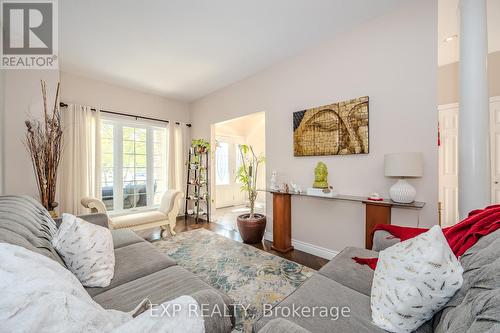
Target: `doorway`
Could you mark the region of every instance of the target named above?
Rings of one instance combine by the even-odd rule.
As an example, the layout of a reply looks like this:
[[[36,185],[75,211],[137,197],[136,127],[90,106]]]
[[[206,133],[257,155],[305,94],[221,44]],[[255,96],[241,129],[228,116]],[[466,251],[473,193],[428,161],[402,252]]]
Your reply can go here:
[[[439,192],[440,220],[443,227],[454,225],[459,221],[458,204],[458,139],[459,107],[458,103],[439,106],[439,127],[440,131],[439,150]],[[500,97],[492,97],[490,100],[490,144],[491,176],[491,203],[500,203],[500,197]]]
[[[213,207],[215,207],[214,221],[227,227],[233,230],[237,230],[236,220],[238,215],[249,212],[248,198],[246,192],[241,191],[241,185],[236,178],[237,172],[241,165],[241,155],[239,149],[240,145],[244,144],[252,146],[256,154],[261,154],[265,155],[265,112],[260,112],[214,124],[212,127],[212,139],[215,150],[213,157],[213,180],[212,189]],[[256,212],[265,213],[265,193],[261,192],[258,196],[256,202]],[[258,188],[265,188],[266,178],[265,165],[262,165],[259,171]]]

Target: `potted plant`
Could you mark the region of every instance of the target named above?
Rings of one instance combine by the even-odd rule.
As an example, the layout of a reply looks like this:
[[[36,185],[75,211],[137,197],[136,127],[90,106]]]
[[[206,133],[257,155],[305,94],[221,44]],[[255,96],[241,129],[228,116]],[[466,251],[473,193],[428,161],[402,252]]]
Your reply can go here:
[[[264,156],[255,154],[252,146],[246,145],[239,145],[239,152],[240,150],[242,164],[238,170],[236,178],[242,185],[241,190],[247,193],[250,207],[250,213],[243,214],[237,217],[237,223],[240,234],[244,242],[252,244],[261,242],[265,231],[266,223],[266,215],[255,213],[255,201],[257,197],[257,179],[259,165],[265,161]]]
[[[196,151],[198,154],[202,154],[206,153],[210,151],[210,144],[207,140],[203,139],[193,139],[191,145]]]

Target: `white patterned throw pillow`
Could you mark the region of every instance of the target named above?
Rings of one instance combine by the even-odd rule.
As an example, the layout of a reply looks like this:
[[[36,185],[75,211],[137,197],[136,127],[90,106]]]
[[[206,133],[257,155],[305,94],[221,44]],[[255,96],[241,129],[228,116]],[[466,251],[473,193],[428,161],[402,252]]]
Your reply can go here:
[[[435,226],[428,231],[416,237],[394,245],[380,252],[376,269],[374,275],[371,293],[371,300],[372,320],[378,326],[390,332],[412,332],[431,318],[438,311],[442,308],[461,286],[463,281],[462,277],[463,269],[450,248],[439,226]]]
[[[85,221],[70,214],[63,214],[62,222],[56,234],[52,240],[53,246],[63,259],[68,268],[79,280],[85,287],[105,287],[109,285],[114,273],[115,259],[113,241],[111,233],[108,229]]]

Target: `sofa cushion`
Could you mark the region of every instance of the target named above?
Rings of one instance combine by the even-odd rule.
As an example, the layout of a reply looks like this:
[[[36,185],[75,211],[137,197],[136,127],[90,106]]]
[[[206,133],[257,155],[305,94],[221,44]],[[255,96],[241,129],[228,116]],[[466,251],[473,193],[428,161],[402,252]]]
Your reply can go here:
[[[374,272],[366,265],[357,264],[352,258],[354,257],[367,258],[373,258],[378,257],[378,252],[373,251],[360,248],[348,247],[337,255],[328,263],[319,270],[319,273],[341,284],[357,291],[365,295],[370,296],[372,283]]]
[[[191,295],[199,291],[206,290],[215,290],[192,273],[179,266],[172,266],[167,268],[118,286],[101,293],[93,297],[94,300],[106,309],[112,309],[124,311],[131,311],[140,302],[145,298],[150,299],[153,304],[158,304],[178,297],[184,295]],[[227,295],[220,293],[226,304],[228,305],[233,302]]]
[[[259,332],[262,333],[312,333],[306,330],[294,323],[282,318],[277,318],[268,322]]]
[[[205,314],[204,319],[204,324],[205,332],[231,332],[234,325],[234,317],[230,307],[233,304],[226,304],[226,302],[219,292],[214,289],[212,290],[207,289],[205,290],[201,290],[190,294],[202,308],[202,312]]]
[[[430,320],[454,295],[461,288],[463,281],[463,269],[450,247],[440,227],[436,225],[426,232],[388,248],[380,252],[376,269],[374,274],[371,298],[372,321],[378,326],[390,332],[412,332],[423,324]]]
[[[80,218],[70,214],[63,213],[63,221],[52,240],[53,245],[63,259],[69,269],[79,280],[83,286],[90,287],[105,287],[109,285],[114,273],[115,260],[112,235],[109,229],[87,222]]]
[[[275,318],[287,316],[286,319],[311,332],[340,333],[348,332],[367,333],[386,333],[386,331],[379,328],[371,322],[370,297],[360,293],[345,286],[320,274],[316,274],[309,279],[298,289],[283,301],[273,308],[272,316],[266,314],[254,324],[254,331],[257,332],[267,324],[271,320]],[[287,315],[287,310],[278,310],[287,308],[293,311],[293,305],[312,309],[317,308],[315,317],[310,315],[297,316]],[[335,320],[334,316],[320,316],[318,306],[326,307],[328,309],[338,309],[339,313],[338,318]],[[431,326],[427,323],[417,329],[417,333],[426,332],[430,332]],[[350,309],[349,316],[341,316],[340,312],[344,306]]]
[[[24,247],[28,249],[44,255],[58,262],[64,266],[64,263],[53,247],[51,241],[57,229],[55,223],[50,216],[46,209],[37,201],[27,196],[0,196],[0,241]]]
[[[134,231],[127,229],[119,229],[115,230],[111,230],[111,235],[112,233],[114,247],[115,249],[127,246],[132,244],[139,243],[144,241],[144,239],[137,235]]]
[[[434,324],[436,333],[459,332],[473,332],[500,331],[500,230],[484,237],[466,252],[460,259],[464,269],[463,277],[464,281],[462,288],[447,304],[444,310],[440,314],[435,316]]]
[[[145,241],[133,244],[119,248],[115,250],[115,269],[114,276],[109,286],[102,288],[85,288],[91,296],[94,296],[121,285],[134,280],[159,271],[170,266],[176,265],[175,261],[174,261],[159,251],[152,245]]]

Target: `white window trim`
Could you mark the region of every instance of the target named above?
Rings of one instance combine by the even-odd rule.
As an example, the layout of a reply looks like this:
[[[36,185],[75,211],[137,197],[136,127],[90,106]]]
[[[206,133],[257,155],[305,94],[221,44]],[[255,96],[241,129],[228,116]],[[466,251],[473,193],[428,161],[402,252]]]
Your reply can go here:
[[[136,212],[152,211],[158,209],[160,205],[154,205],[154,137],[153,132],[154,128],[163,128],[167,131],[170,129],[164,124],[159,124],[156,122],[151,122],[132,120],[114,116],[102,116],[101,121],[105,123],[111,123],[113,126],[113,209],[109,213],[110,216],[118,216]],[[147,132],[146,146],[147,162],[146,168],[147,172],[147,205],[142,207],[138,207],[123,209],[123,127],[145,128]],[[166,171],[163,179],[166,189],[168,189],[168,164],[165,160],[165,167]],[[168,133],[166,133],[165,141],[168,139]],[[165,152],[165,158],[168,159],[167,152]],[[165,146],[168,146],[168,142],[165,142]]]

